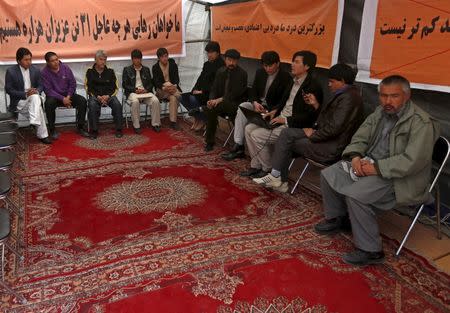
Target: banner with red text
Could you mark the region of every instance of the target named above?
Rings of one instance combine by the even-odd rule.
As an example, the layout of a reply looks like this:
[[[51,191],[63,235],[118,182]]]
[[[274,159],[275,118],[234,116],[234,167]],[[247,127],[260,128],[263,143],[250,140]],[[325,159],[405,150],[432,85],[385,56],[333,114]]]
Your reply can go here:
[[[365,2],[358,57],[358,64],[359,72],[356,80],[373,83],[377,83],[384,77],[395,74],[402,75],[412,82],[414,88],[426,89],[450,92],[450,76],[448,72],[450,68],[450,0],[375,0]]]
[[[337,61],[339,50],[339,42],[343,8],[343,1],[329,0],[317,0],[313,1],[307,0],[260,0],[256,1],[211,7],[212,15],[211,27],[212,39],[219,42],[223,50],[234,48],[240,51],[243,56],[253,58],[259,58],[264,51],[275,50],[280,54],[282,61],[291,62],[292,55],[298,50],[310,50],[316,53],[318,57],[318,66],[329,67]]]
[[[68,0],[64,1],[2,0],[0,6],[0,64],[15,61],[16,50],[20,47],[28,47],[33,54],[34,59],[42,59],[46,51],[54,51],[61,57],[65,59],[93,59],[96,50],[103,49],[113,59],[129,58],[131,50],[139,48],[146,57],[155,55],[158,47],[166,47],[172,56],[181,56],[185,54],[183,41],[184,27],[182,8],[182,0],[169,0],[165,1],[151,0],[88,0],[78,1]]]

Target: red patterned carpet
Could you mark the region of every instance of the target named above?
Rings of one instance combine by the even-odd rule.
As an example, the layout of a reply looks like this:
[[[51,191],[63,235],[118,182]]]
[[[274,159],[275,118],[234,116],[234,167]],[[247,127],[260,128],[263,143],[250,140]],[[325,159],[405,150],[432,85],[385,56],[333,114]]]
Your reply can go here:
[[[422,258],[406,250],[398,260],[392,257],[396,243],[386,240],[385,247],[388,256],[386,264],[362,269],[344,264],[340,259],[341,254],[351,248],[351,239],[340,234],[332,237],[319,236],[312,231],[312,225],[321,218],[320,196],[302,188],[295,196],[271,193],[236,174],[249,164],[246,160],[228,163],[220,159],[220,148],[209,154],[202,152],[202,138],[185,131],[164,130],[158,135],[147,128],[141,136],[126,132],[124,138],[118,139],[105,129],[97,141],[80,138],[69,129],[63,131],[59,140],[52,146],[43,145],[31,138],[27,149],[26,194],[25,239],[26,243],[25,260],[8,279],[13,287],[24,295],[29,304],[22,305],[3,292],[0,312],[174,312],[265,313],[322,312],[448,312],[450,303],[450,278],[437,271]]]

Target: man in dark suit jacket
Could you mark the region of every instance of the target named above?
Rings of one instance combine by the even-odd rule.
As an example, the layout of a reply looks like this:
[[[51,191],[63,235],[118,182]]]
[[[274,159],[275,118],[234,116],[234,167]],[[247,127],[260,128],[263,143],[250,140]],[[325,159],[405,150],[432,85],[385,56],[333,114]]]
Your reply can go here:
[[[40,71],[32,65],[32,53],[26,48],[22,48],[17,49],[16,56],[17,64],[7,69],[5,80],[5,91],[10,97],[9,111],[29,114],[30,124],[36,126],[37,136],[44,144],[51,144],[51,141],[48,137],[48,132],[44,112],[42,106],[42,101],[40,95],[43,89],[40,77]]]
[[[206,106],[209,99],[209,94],[214,82],[215,76],[218,70],[225,65],[223,60],[220,55],[220,43],[211,40],[206,46],[205,49],[208,59],[203,65],[202,71],[190,93],[182,93],[182,105],[189,110],[189,115],[194,116],[194,121],[192,129],[197,131],[203,129],[206,121],[206,117],[203,110]]]
[[[288,128],[283,130],[275,144],[272,160],[272,172],[266,176],[253,181],[276,190],[286,190],[288,178],[288,168],[294,154],[306,157],[322,163],[333,163],[339,159],[345,148],[350,142],[353,135],[363,121],[363,103],[358,89],[352,85],[356,76],[352,68],[345,64],[336,64],[330,68],[328,86],[334,97],[327,104],[323,105],[316,123],[312,128]],[[305,97],[307,103],[318,108],[319,103],[313,94],[309,94]]]
[[[210,99],[207,103],[207,108],[205,112],[208,118],[206,132],[206,140],[205,151],[212,151],[215,141],[215,134],[217,127],[219,115],[224,114],[235,116],[238,108],[239,104],[245,101],[247,96],[247,73],[242,68],[238,66],[238,61],[240,57],[240,53],[234,49],[230,49],[225,52],[225,62],[226,66],[218,70],[210,94]]]
[[[132,64],[124,68],[122,78],[122,86],[127,99],[127,101],[131,108],[131,119],[135,133],[139,134],[142,132],[140,126],[140,103],[142,102],[151,107],[151,124],[155,132],[160,132],[160,112],[161,106],[158,98],[152,93],[153,89],[153,85],[150,70],[148,67],[142,65],[142,52],[136,48],[131,53]]]
[[[169,117],[171,124],[171,128],[176,130],[178,129],[177,122],[178,105],[181,99],[181,89],[179,86],[179,76],[177,64],[174,59],[170,58],[166,48],[159,48],[157,51],[158,62],[152,66],[153,79],[156,90],[157,97],[161,100],[169,100]]]
[[[293,55],[292,62],[292,73],[294,78],[288,86],[282,98],[280,106],[265,115],[270,119],[271,124],[280,126],[273,129],[263,128],[251,123],[246,126],[245,131],[245,137],[251,158],[251,168],[240,175],[255,178],[266,176],[272,167],[271,160],[271,153],[272,147],[282,131],[287,128],[299,128],[312,127],[316,121],[320,108],[316,108],[306,103],[304,97],[305,94],[314,94],[320,104],[323,99],[323,92],[319,83],[311,76],[311,72],[315,67],[317,58],[315,54],[309,51],[298,51]]]
[[[249,102],[240,103],[240,107],[250,109],[262,113],[266,113],[273,110],[279,106],[285,89],[292,80],[290,74],[280,68],[280,58],[277,52],[273,51],[265,51],[261,57],[263,68],[257,69],[254,80],[249,96]],[[222,155],[224,159],[229,161],[237,158],[241,158],[245,157],[244,138],[245,127],[247,124],[247,119],[241,110],[238,110],[235,120],[234,139],[235,145],[231,151]]]

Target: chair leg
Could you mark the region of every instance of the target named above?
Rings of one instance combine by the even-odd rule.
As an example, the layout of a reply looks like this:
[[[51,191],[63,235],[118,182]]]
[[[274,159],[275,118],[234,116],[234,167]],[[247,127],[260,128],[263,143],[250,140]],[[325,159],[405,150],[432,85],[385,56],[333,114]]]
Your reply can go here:
[[[400,253],[409,236],[409,235],[422,211],[424,207],[424,205],[422,204],[419,209],[415,216],[415,217],[409,228],[400,245],[395,255],[398,256]]]
[[[440,190],[438,185],[436,185],[436,194],[435,198],[436,208],[436,214],[437,232],[437,237],[440,241],[442,239],[441,232],[441,220],[440,195]]]
[[[288,168],[289,172],[290,171],[295,161],[295,158],[293,158]]]
[[[311,163],[307,162],[301,173],[298,178],[296,182],[291,191],[291,196],[294,193],[300,181],[303,177],[307,170],[310,164]]]
[[[231,128],[231,129],[227,138],[223,145],[223,147],[225,147],[233,134],[234,130],[234,124]]]

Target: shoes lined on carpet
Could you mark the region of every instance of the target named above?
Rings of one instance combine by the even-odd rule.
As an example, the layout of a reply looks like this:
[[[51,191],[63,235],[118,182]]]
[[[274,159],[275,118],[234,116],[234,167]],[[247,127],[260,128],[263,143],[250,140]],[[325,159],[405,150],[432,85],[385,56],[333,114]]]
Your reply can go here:
[[[135,128],[133,127],[135,133],[137,134],[141,134],[142,133],[142,129],[140,128]]]
[[[118,138],[122,138],[123,136],[122,130],[121,129],[117,129],[115,132],[115,137]]]
[[[160,131],[160,127],[161,129],[160,125],[154,125],[156,126],[152,126],[153,131],[157,133],[161,132]]]
[[[97,139],[98,135],[98,131],[96,130],[92,130],[89,136],[90,139],[93,140]]]
[[[50,130],[50,137],[52,140],[56,140],[58,139],[60,135],[56,130],[52,130],[51,132]]]
[[[258,169],[250,167],[248,170],[240,172],[240,174],[239,175],[243,177],[256,178],[262,177],[267,175],[269,173],[261,169]]]
[[[171,120],[170,124],[170,128],[172,128],[174,130],[180,130],[180,128],[177,123],[178,122],[172,122]]]

